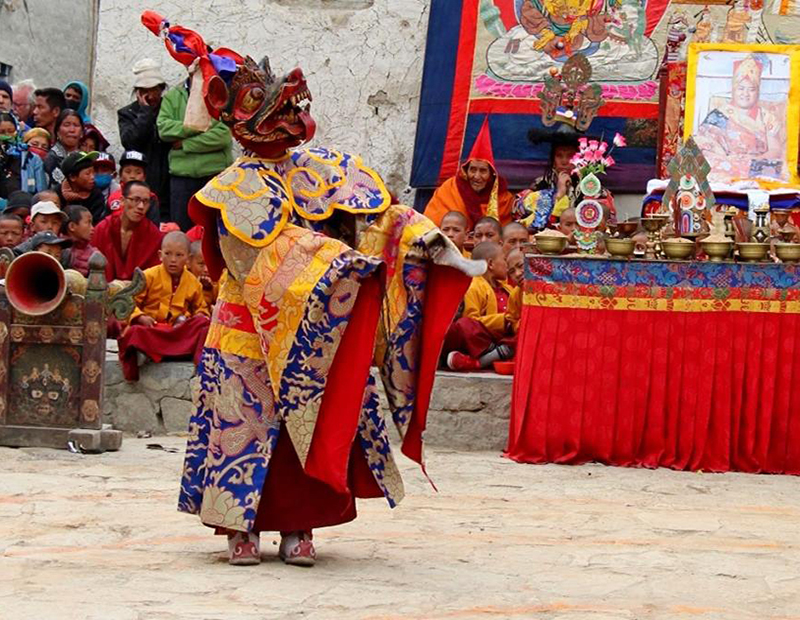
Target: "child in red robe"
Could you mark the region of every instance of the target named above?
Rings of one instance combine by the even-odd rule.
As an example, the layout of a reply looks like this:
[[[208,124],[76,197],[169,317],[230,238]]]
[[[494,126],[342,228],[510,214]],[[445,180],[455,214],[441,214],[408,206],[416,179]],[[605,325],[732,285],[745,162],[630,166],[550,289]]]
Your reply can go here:
[[[164,237],[160,252],[161,264],[145,270],[146,288],[136,298],[136,308],[131,316],[130,323],[119,340],[119,356],[125,378],[130,381],[137,381],[139,376],[138,353],[142,353],[154,361],[159,363],[164,357],[177,358],[192,356],[197,364],[210,325],[208,310],[200,281],[187,269],[190,251],[190,244],[185,234],[175,230]]]
[[[513,355],[513,349],[507,343],[514,338],[507,319],[509,299],[514,290],[506,281],[508,277],[508,265],[501,245],[493,242],[483,242],[476,246],[472,253],[473,260],[486,260],[488,267],[484,276],[474,278],[465,296],[461,317],[450,326],[443,347],[447,367],[452,370],[461,371],[477,370],[490,367],[493,362],[510,359]]]

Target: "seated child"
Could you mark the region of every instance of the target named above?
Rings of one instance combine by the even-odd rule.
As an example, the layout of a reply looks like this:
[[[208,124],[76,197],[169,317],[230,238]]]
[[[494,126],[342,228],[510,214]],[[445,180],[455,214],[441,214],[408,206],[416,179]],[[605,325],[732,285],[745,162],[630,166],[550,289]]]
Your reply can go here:
[[[72,240],[61,238],[49,231],[44,231],[36,234],[26,241],[16,246],[14,249],[15,254],[20,255],[28,252],[37,251],[45,253],[52,256],[62,263],[62,252],[72,245]]]
[[[136,308],[131,316],[130,323],[119,339],[119,356],[125,378],[130,381],[137,381],[139,376],[138,353],[143,353],[156,362],[160,362],[165,356],[170,358],[192,356],[197,364],[202,350],[210,323],[207,307],[201,284],[195,276],[186,268],[190,252],[190,244],[185,234],[174,230],[163,237],[160,253],[161,264],[144,271],[146,282],[145,290],[136,297]]]
[[[146,175],[147,161],[143,153],[136,151],[126,151],[122,156],[120,160],[120,186],[110,193],[107,199],[107,207],[109,212],[113,214],[121,209],[123,204],[123,190],[125,185],[130,181],[146,182]],[[151,191],[150,198],[150,204],[146,217],[156,224],[160,223],[160,207],[157,195]]]
[[[209,311],[213,308],[217,298],[219,288],[218,283],[212,281],[209,274],[202,252],[202,241],[193,241],[190,246],[190,256],[188,264],[188,269],[198,280],[202,286],[204,295]]]
[[[513,356],[513,349],[504,342],[514,335],[508,328],[506,316],[510,294],[514,291],[505,282],[508,276],[507,263],[500,244],[485,241],[477,245],[473,251],[472,258],[476,260],[486,260],[488,267],[485,275],[474,278],[465,296],[462,315],[449,328],[444,342],[443,351],[448,369],[460,371],[476,370],[489,367],[495,361],[508,359]]]
[[[65,266],[76,270],[84,276],[88,277],[89,268],[88,264],[92,254],[98,250],[90,243],[93,231],[92,214],[87,208],[81,205],[69,205],[66,210],[68,218],[62,230],[63,235],[72,241],[73,245],[66,253],[65,260]]]
[[[13,214],[3,213],[0,217],[0,248],[12,248],[18,245],[22,240],[24,229],[24,224],[22,218]]]
[[[49,201],[41,201],[34,204],[31,210],[31,219],[29,227],[29,231],[31,235],[45,231],[49,231],[58,236],[64,223],[67,218],[66,214],[58,207],[56,203]]]
[[[524,278],[524,256],[521,250],[517,248],[510,251],[506,258],[508,269],[508,282],[514,287],[519,287],[522,285]]]
[[[518,222],[511,222],[502,229],[502,240],[503,250],[507,258],[512,250],[520,248],[525,243],[529,242],[529,234],[527,228]]]
[[[574,238],[574,233],[577,228],[577,221],[575,207],[569,207],[561,213],[556,229],[568,237],[568,245],[574,245],[575,241]]]
[[[502,242],[502,229],[499,222],[494,217],[486,216],[478,220],[474,228],[472,235],[475,246],[484,242],[494,242],[498,244]]]
[[[800,242],[800,230],[790,219],[791,211],[787,209],[777,209],[770,212],[770,233],[772,237],[781,237],[780,230],[783,229],[787,231],[790,229],[794,231],[794,242]]]
[[[440,225],[440,229],[444,235],[450,239],[462,253],[466,253],[464,247],[466,242],[469,223],[467,217],[460,212],[456,211],[450,211],[443,216]]]

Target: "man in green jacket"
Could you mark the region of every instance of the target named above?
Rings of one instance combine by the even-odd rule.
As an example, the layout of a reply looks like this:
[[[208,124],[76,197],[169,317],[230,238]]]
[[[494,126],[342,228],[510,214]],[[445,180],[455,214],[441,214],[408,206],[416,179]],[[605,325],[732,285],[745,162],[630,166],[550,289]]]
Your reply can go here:
[[[169,90],[163,98],[156,124],[160,140],[173,144],[169,156],[170,188],[170,217],[184,232],[194,226],[187,213],[187,206],[191,197],[216,175],[229,166],[233,160],[231,151],[232,141],[229,129],[221,122],[213,121],[208,130],[200,132],[184,127],[184,117],[190,91],[186,85],[180,85]]]

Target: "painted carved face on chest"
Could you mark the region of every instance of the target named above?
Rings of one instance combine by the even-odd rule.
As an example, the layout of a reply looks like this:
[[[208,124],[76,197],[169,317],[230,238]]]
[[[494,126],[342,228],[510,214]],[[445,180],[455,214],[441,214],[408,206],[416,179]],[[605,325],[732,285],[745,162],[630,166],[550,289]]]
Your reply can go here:
[[[316,124],[310,113],[311,96],[302,70],[298,68],[279,79],[274,75],[266,57],[259,66],[248,56],[244,63],[237,66],[237,71],[228,85],[219,77],[212,78],[208,85],[206,102],[213,115],[230,127],[235,138],[247,149],[264,158],[278,158],[287,151],[312,139],[316,129]]]

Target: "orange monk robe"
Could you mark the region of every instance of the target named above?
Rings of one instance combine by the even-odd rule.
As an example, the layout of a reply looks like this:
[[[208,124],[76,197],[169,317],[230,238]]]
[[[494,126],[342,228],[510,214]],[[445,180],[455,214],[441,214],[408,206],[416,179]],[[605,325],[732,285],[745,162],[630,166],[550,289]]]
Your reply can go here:
[[[177,318],[182,316],[188,319],[198,315],[210,316],[203,289],[199,281],[192,273],[185,269],[177,286],[173,288],[172,277],[161,264],[144,271],[146,282],[145,290],[136,297],[136,307],[131,316],[131,321],[144,313],[159,322],[173,324]]]
[[[462,213],[470,222],[470,229],[474,227],[476,221],[473,221],[466,204],[458,189],[457,177],[452,177],[444,182],[435,192],[425,208],[424,214],[438,226],[445,214],[453,210]],[[512,221],[512,209],[514,202],[514,196],[506,190],[498,191],[498,214],[500,223],[504,226]],[[481,217],[486,216],[490,198],[488,194],[486,201],[480,204]]]
[[[481,276],[474,278],[464,298],[464,309],[462,317],[474,319],[481,323],[491,334],[495,339],[499,339],[506,335],[506,317],[507,305],[515,289],[506,283],[500,283],[497,291],[493,288],[487,279]],[[501,304],[498,298],[498,294],[505,299],[505,304]]]

